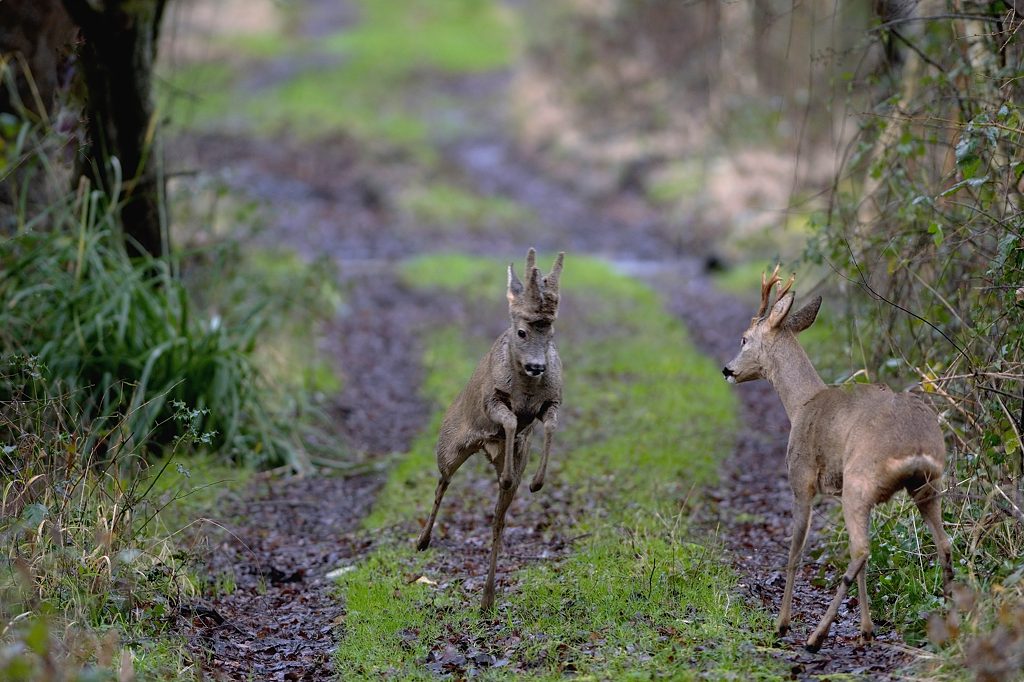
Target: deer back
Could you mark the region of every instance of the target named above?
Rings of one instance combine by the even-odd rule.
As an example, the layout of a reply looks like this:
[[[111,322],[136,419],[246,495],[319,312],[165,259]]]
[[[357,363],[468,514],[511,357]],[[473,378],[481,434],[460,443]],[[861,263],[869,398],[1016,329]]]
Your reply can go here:
[[[945,445],[936,414],[919,397],[906,393],[898,393],[883,385],[867,384],[849,384],[824,389],[811,398],[793,417],[788,458],[791,471],[804,467],[815,474],[819,491],[828,494],[839,494],[846,479],[852,476],[861,477],[865,486],[878,491],[877,498],[886,499],[905,484],[905,477],[919,475],[923,469],[940,478],[945,462]]]

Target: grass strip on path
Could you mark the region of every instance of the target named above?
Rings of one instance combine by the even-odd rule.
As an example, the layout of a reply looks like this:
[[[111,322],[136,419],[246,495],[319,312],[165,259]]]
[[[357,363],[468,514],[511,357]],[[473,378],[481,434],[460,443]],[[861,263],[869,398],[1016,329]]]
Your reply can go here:
[[[478,614],[479,589],[462,589],[453,576],[434,572],[444,547],[417,553],[413,547],[420,520],[428,514],[437,477],[433,447],[442,410],[462,386],[493,338],[449,325],[438,329],[427,344],[425,393],[437,406],[434,421],[392,471],[365,526],[377,539],[374,551],[339,581],[348,608],[336,662],[343,677],[387,675],[428,679],[438,672],[475,673],[488,680],[509,677],[558,678],[568,674],[584,677],[687,679],[703,675],[775,680],[780,672],[756,650],[770,636],[770,616],[734,599],[736,581],[716,540],[698,534],[688,519],[704,488],[715,480],[718,463],[732,448],[736,404],[714,365],[694,349],[680,323],[663,311],[654,292],[594,259],[570,258],[563,279],[563,303],[556,331],[566,379],[563,426],[556,438],[547,485],[529,504],[543,505],[545,495],[568,497],[573,527],[556,529],[573,540],[569,555],[557,561],[532,561],[514,575],[514,584],[499,590],[497,612],[488,618]],[[502,264],[453,254],[421,257],[405,265],[405,278],[414,285],[465,298],[469,309],[500,318],[504,315]],[[467,464],[455,478],[439,517],[439,531],[475,476],[492,477],[488,466]],[[482,518],[493,505],[493,493],[481,511],[480,540],[489,547],[490,533]],[[506,534],[506,548],[498,567],[516,549]],[[438,651],[448,652],[450,668],[438,663]],[[414,581],[418,575],[432,576],[437,585]]]
[[[432,74],[438,78],[477,74],[504,68],[516,57],[519,31],[514,14],[494,0],[451,0],[416,3],[413,7],[405,0],[362,0],[351,3],[359,19],[353,23],[336,25],[325,37],[311,36],[289,25],[302,23],[284,7],[277,26],[268,27],[266,32],[250,35],[225,33],[211,42],[212,58],[183,65],[168,73],[169,86],[163,86],[162,104],[173,120],[200,129],[228,125],[274,136],[285,128],[301,138],[345,132],[365,141],[383,141],[426,155],[428,126],[424,118],[422,97],[416,104],[407,100],[408,89]]]

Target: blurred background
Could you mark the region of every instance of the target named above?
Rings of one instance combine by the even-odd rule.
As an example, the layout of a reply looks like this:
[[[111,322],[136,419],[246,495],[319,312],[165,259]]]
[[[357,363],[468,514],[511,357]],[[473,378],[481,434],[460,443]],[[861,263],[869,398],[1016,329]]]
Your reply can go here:
[[[181,589],[172,544],[141,522],[181,496],[216,499],[216,484],[239,470],[360,470],[403,448],[423,424],[382,424],[381,414],[423,408],[401,402],[409,388],[389,378],[387,330],[354,351],[351,340],[409,302],[402,289],[383,285],[407,260],[437,251],[518,260],[528,246],[602,258],[622,273],[643,278],[674,273],[755,303],[760,271],[777,262],[798,273],[800,295],[822,293],[828,302],[807,344],[826,382],[879,381],[929,394],[948,428],[951,488],[947,510],[973,587],[992,601],[976,625],[1018,644],[1024,531],[1022,198],[1021,21],[1013,0],[804,0],[349,0],[103,0],[0,1],[0,339],[4,491],[4,533],[18,577],[35,585],[32,600],[65,605],[69,590],[93,620],[108,618],[120,605],[96,602],[115,573],[90,572],[87,583],[41,578],[41,567],[91,556],[103,532],[109,557],[145,546],[156,592]],[[81,495],[61,539],[32,533],[71,489]],[[880,523],[892,549],[917,542],[905,516]],[[361,382],[380,389],[369,403],[343,391]],[[961,624],[936,622],[933,642],[943,644]],[[936,600],[919,594],[910,618],[919,618]],[[904,567],[886,553],[894,591]],[[161,528],[187,523],[197,512],[186,509]],[[9,592],[5,620],[26,603]]]

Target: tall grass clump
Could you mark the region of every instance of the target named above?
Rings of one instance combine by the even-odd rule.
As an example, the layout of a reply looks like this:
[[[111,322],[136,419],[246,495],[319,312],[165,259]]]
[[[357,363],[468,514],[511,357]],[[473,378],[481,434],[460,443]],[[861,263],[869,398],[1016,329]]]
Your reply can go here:
[[[123,677],[136,669],[172,673],[187,664],[182,646],[152,639],[167,632],[184,600],[195,593],[184,555],[175,548],[160,512],[188,492],[187,472],[170,456],[155,465],[148,464],[138,445],[125,440],[105,446],[82,425],[72,395],[44,377],[40,366],[31,358],[7,354],[0,369],[0,483],[0,678],[7,680],[34,679],[93,679],[99,670],[119,670]],[[197,431],[197,414],[180,404],[174,418],[182,432],[171,453],[183,452],[204,435]],[[127,423],[127,414],[116,418]]]
[[[1024,112],[1021,108],[1021,21],[1008,2],[949,2],[948,13],[928,11],[928,20],[878,26],[871,34],[904,46],[903,56],[887,68],[857,75],[856,89],[880,94],[873,110],[866,116],[834,185],[830,207],[816,221],[818,232],[809,249],[809,259],[830,265],[841,277],[840,291],[845,293],[848,347],[871,379],[906,385],[914,381],[941,413],[949,452],[945,514],[954,545],[957,579],[965,585],[947,618],[933,617],[926,631],[921,615],[941,606],[938,573],[930,561],[931,547],[907,510],[898,505],[875,513],[875,597],[915,642],[928,637],[950,657],[965,662],[989,680],[1016,673],[1024,663],[1024,406],[1024,217],[1022,198]]]
[[[246,477],[236,465],[306,467],[295,423],[304,387],[280,381],[265,368],[266,333],[279,334],[281,304],[274,302],[275,291],[250,271],[221,267],[238,261],[237,250],[220,246],[198,253],[176,253],[166,259],[129,258],[117,207],[133,184],[126,178],[109,196],[81,180],[76,191],[68,192],[73,174],[66,153],[76,135],[24,110],[20,116],[0,113],[0,679],[179,679],[193,665],[173,625],[194,594],[189,557],[173,542],[181,527],[190,525],[224,479]],[[204,272],[200,283],[180,276],[180,270]],[[294,286],[293,296],[303,296],[307,289]]]
[[[234,460],[261,465],[282,463],[301,464],[282,416],[270,408],[266,383],[253,357],[257,340],[268,324],[266,299],[255,298],[224,315],[202,313],[182,280],[175,275],[173,260],[129,259],[116,208],[120,198],[91,188],[83,178],[77,191],[34,192],[36,185],[55,187],[62,170],[53,161],[53,132],[43,125],[7,118],[1,172],[6,187],[3,220],[6,233],[0,244],[0,350],[6,356],[12,353],[35,359],[45,380],[67,392],[78,421],[101,449],[123,441],[143,452],[157,451],[183,435],[170,406],[178,401],[201,414],[199,430],[207,435],[208,448]]]

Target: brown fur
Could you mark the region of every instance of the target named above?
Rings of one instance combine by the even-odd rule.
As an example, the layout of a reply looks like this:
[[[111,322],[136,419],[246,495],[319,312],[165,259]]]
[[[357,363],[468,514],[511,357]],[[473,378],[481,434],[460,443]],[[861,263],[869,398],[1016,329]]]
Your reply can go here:
[[[777,390],[792,424],[787,454],[787,465],[794,496],[793,535],[787,569],[786,585],[777,626],[780,635],[788,631],[794,580],[810,524],[812,502],[816,494],[840,495],[850,542],[851,562],[825,615],[806,643],[807,648],[817,652],[824,640],[851,583],[857,579],[861,608],[861,637],[870,641],[873,631],[866,582],[866,567],[870,551],[869,525],[871,508],[903,488],[912,496],[934,537],[947,595],[952,581],[950,542],[942,526],[940,498],[945,457],[943,436],[935,413],[915,395],[894,392],[886,386],[858,384],[826,388],[795,336],[813,323],[821,302],[820,296],[790,316],[794,293],[782,293],[766,316],[768,289],[780,280],[773,274],[772,279],[762,281],[762,307],[744,334],[740,352],[722,371],[732,383],[766,378]]]
[[[441,502],[453,475],[472,454],[483,450],[499,477],[499,492],[494,514],[491,557],[481,608],[488,611],[493,605],[497,554],[500,550],[506,512],[520,484],[527,462],[533,427],[538,420],[544,424],[544,438],[541,462],[530,486],[532,492],[539,491],[543,484],[562,394],[561,362],[553,339],[559,299],[559,281],[564,254],[559,254],[550,273],[542,278],[535,264],[535,251],[530,249],[527,256],[526,286],[518,279],[511,264],[508,269],[508,297],[511,326],[495,342],[480,362],[466,386],[446,411],[439,433],[436,452],[440,477],[431,514],[416,545],[421,551],[429,546],[432,528]]]

